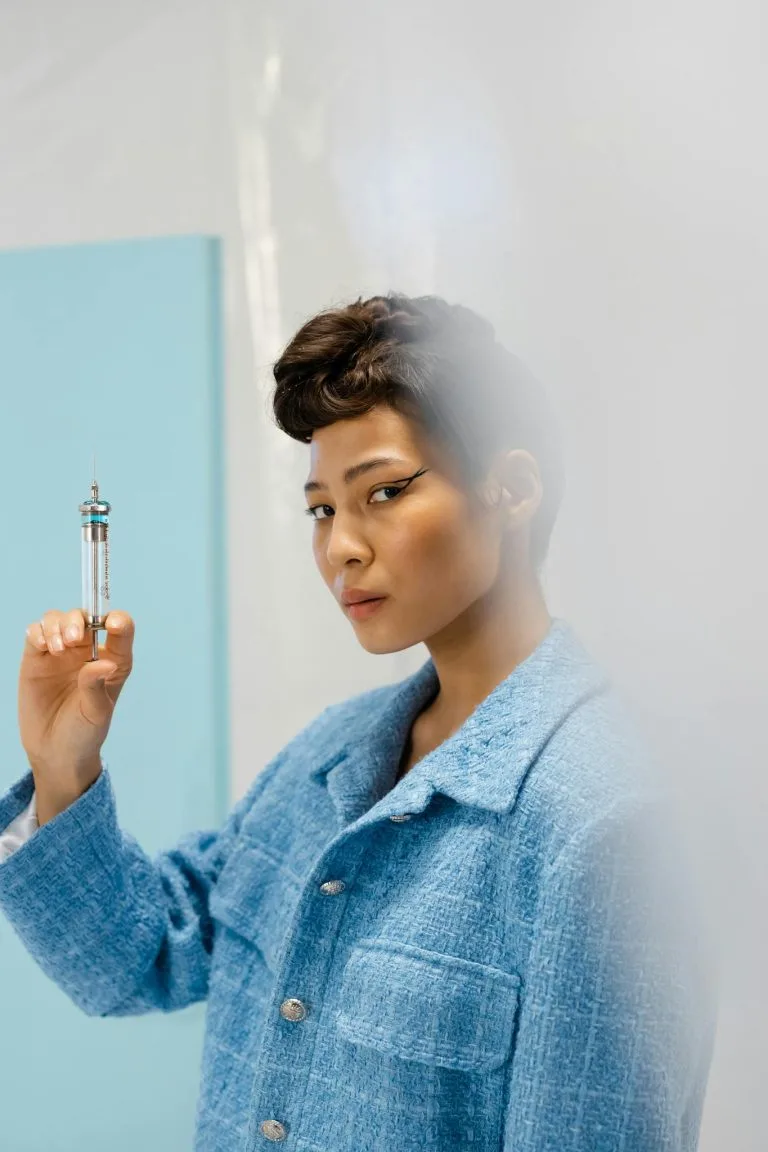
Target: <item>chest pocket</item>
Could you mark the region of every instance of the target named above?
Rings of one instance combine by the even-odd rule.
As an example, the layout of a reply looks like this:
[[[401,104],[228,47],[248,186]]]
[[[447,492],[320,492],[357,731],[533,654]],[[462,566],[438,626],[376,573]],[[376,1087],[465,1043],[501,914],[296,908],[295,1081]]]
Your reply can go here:
[[[337,1027],[347,1041],[388,1054],[430,1065],[470,1072],[489,1071],[504,1064],[511,1052],[520,996],[521,977],[497,968],[394,941],[366,939],[353,946],[341,980],[341,1004],[337,1016]]]
[[[298,880],[285,866],[252,841],[240,841],[235,847],[209,896],[209,911],[214,920],[258,948],[268,968],[275,974],[278,969],[284,941],[301,893],[301,886]],[[224,941],[220,939],[217,946],[222,946]]]

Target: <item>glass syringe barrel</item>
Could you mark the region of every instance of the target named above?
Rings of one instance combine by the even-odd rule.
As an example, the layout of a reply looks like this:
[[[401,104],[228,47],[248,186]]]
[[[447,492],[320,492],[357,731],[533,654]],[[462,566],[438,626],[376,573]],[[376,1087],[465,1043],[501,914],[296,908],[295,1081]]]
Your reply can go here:
[[[109,609],[109,515],[112,505],[99,498],[98,485],[94,479],[91,486],[91,497],[79,506],[81,517],[81,555],[82,605],[87,629],[92,630],[92,660],[98,660],[98,629],[104,628]]]

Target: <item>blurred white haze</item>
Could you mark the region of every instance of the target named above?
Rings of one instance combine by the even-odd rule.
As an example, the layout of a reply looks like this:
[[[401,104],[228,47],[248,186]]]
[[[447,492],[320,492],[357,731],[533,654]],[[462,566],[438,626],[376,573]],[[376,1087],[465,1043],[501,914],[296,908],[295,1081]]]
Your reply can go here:
[[[552,393],[566,439],[567,489],[545,573],[551,611],[568,619],[632,700],[686,817],[698,883],[723,968],[719,1030],[700,1142],[703,1152],[757,1152],[765,1147],[761,1110],[768,1071],[768,1009],[763,982],[768,960],[768,744],[764,663],[768,644],[764,524],[767,346],[765,337],[768,176],[764,5],[754,0],[591,0],[532,4],[411,0],[368,5],[342,0],[140,0],[107,6],[92,0],[0,2],[0,244],[4,247],[187,232],[220,233],[227,244],[227,486],[229,493],[233,801],[274,753],[327,704],[372,685],[401,678],[424,661],[424,649],[378,658],[362,651],[314,569],[302,495],[309,454],[274,428],[268,418],[269,363],[299,324],[320,307],[379,291],[435,292],[479,310]]]

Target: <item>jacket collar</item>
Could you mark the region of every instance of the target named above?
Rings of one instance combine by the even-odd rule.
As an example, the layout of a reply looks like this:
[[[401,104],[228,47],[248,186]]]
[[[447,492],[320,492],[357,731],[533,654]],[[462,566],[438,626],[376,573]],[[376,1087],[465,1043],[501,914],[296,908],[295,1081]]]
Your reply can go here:
[[[431,657],[412,677],[368,696],[368,712],[353,712],[339,744],[339,728],[330,724],[325,740],[318,744],[309,767],[311,778],[325,784],[343,826],[372,812],[371,819],[398,813],[423,811],[437,792],[461,804],[503,814],[512,810],[526,774],[553,732],[580,703],[608,687],[608,677],[592,660],[566,621],[555,618],[545,638],[528,658],[518,665],[480,704],[455,733],[415,765],[396,786],[395,780],[402,751],[413,720],[435,695],[440,684]],[[366,707],[366,697],[360,697],[360,709]]]

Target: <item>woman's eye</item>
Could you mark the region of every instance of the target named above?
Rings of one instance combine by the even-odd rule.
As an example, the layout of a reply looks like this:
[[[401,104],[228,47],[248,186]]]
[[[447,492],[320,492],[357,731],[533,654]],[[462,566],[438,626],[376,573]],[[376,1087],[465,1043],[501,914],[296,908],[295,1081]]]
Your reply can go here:
[[[405,490],[406,485],[388,485],[374,491],[371,495],[370,502],[383,503],[390,502]],[[315,520],[319,520],[328,518],[334,514],[334,510],[330,505],[313,505],[305,509],[305,514]]]
[[[306,508],[304,513],[315,520],[318,520],[328,518],[325,513],[332,516],[333,510],[329,505],[317,505]]]
[[[390,486],[386,486],[373,492],[370,499],[375,502],[388,502],[389,500],[394,498],[403,491],[403,488],[391,485]],[[393,493],[394,495],[383,500],[376,500],[373,498],[386,493]]]

